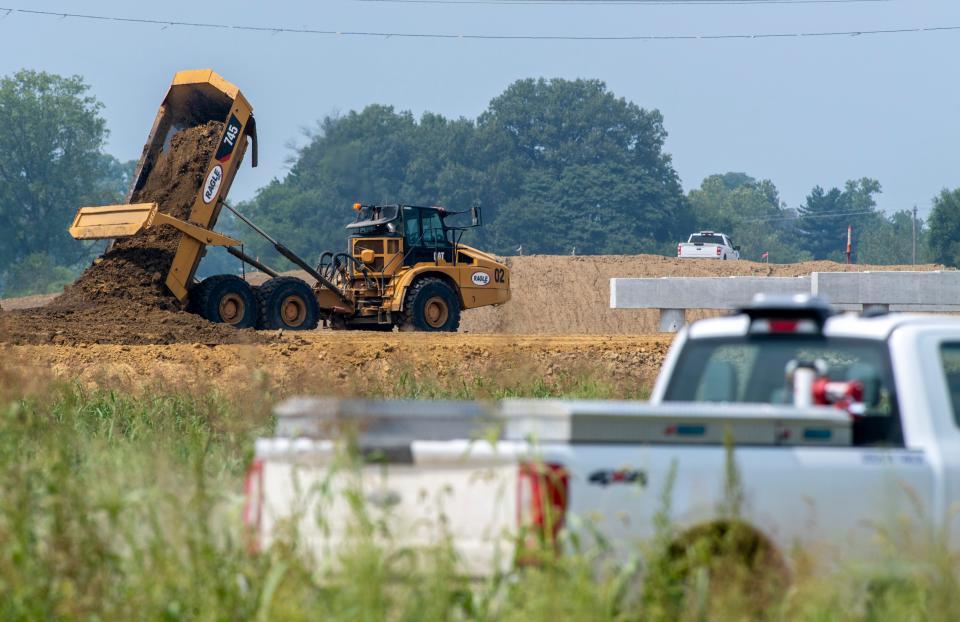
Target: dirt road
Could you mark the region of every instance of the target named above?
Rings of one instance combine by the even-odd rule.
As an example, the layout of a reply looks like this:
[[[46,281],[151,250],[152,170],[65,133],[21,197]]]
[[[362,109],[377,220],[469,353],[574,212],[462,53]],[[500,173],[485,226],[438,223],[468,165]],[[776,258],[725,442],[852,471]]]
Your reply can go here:
[[[23,345],[0,347],[6,365],[23,369],[24,376],[75,380],[92,385],[121,387],[161,385],[174,388],[201,389],[213,386],[229,391],[252,389],[286,394],[307,391],[315,393],[351,395],[444,395],[481,396],[495,388],[528,392],[557,390],[588,393],[596,383],[605,395],[634,396],[653,381],[672,338],[665,336],[541,336],[395,333],[390,335],[320,331],[304,335],[285,335],[268,343],[253,345],[232,344],[222,345],[181,344],[161,345],[89,345],[79,346]]]

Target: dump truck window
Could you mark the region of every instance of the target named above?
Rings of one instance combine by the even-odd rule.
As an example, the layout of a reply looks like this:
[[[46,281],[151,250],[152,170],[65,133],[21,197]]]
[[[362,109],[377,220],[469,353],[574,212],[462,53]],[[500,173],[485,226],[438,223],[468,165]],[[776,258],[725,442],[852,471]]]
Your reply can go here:
[[[422,230],[423,234],[423,243],[427,246],[439,246],[444,244],[446,240],[444,234],[442,221],[438,213],[430,211],[421,213]]]
[[[420,228],[419,211],[412,208],[403,208],[404,222],[404,235],[407,247],[419,246],[423,244]]]

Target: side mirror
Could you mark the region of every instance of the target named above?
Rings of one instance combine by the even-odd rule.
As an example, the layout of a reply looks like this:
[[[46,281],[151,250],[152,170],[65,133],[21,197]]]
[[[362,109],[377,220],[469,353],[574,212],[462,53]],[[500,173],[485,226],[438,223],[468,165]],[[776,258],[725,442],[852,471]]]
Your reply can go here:
[[[475,227],[481,226],[482,222],[482,217],[481,212],[479,206],[473,206],[470,210],[472,226]]]

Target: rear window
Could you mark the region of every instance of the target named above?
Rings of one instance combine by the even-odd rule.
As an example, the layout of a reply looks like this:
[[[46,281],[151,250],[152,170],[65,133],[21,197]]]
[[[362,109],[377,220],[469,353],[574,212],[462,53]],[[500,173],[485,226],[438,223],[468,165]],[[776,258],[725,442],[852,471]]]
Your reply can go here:
[[[941,360],[955,421],[960,425],[960,343],[943,343],[940,348]]]
[[[838,381],[859,380],[864,384],[865,420],[871,420],[861,424],[860,444],[871,442],[900,442],[900,424],[895,389],[886,344],[882,341],[825,337],[814,335],[758,335],[743,337],[689,340],[684,348],[665,394],[665,401],[734,402],[772,404],[786,404],[793,401],[786,384],[786,367],[793,361],[824,361],[829,379]],[[955,357],[960,371],[960,343]],[[858,434],[855,426],[854,435],[856,443]]]
[[[723,244],[723,240],[722,236],[718,235],[692,235],[689,243],[700,244],[716,244],[721,245]]]

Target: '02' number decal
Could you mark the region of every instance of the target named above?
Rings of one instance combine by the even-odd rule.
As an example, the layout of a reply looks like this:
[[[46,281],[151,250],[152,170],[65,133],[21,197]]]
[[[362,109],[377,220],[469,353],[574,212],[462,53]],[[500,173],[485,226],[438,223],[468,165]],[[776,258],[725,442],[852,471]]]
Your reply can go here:
[[[494,282],[499,283],[505,283],[505,269],[494,269]]]

